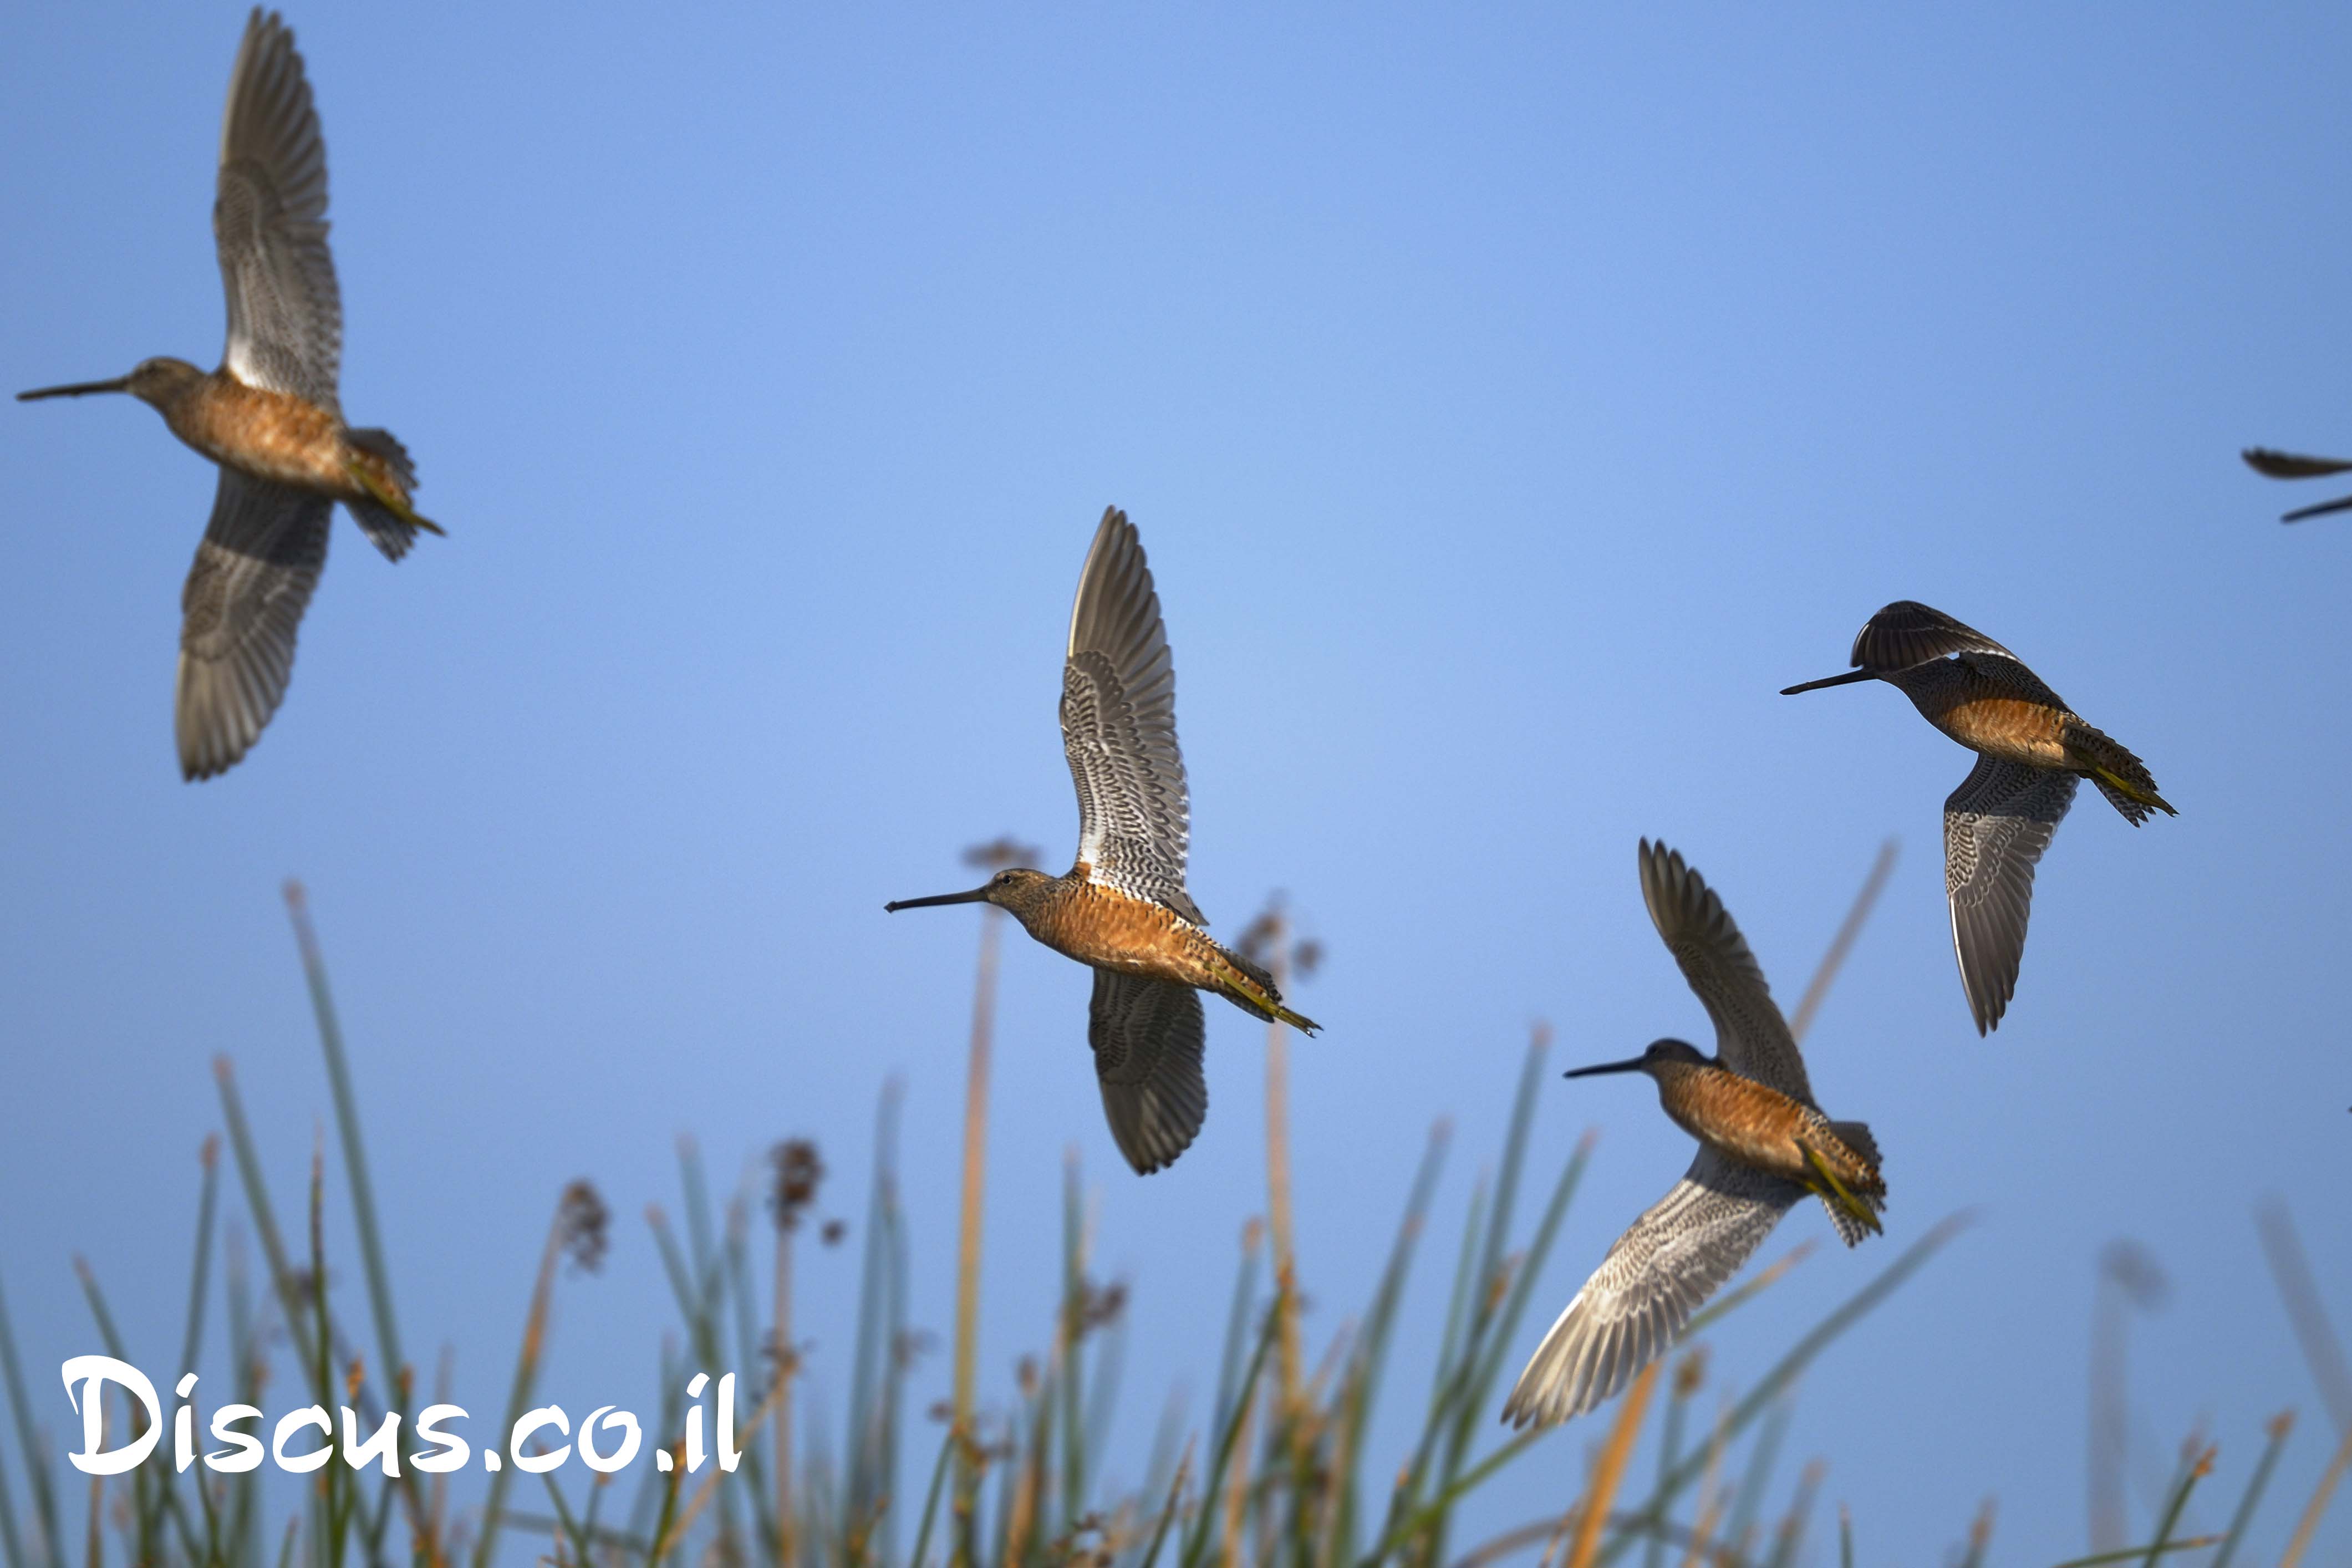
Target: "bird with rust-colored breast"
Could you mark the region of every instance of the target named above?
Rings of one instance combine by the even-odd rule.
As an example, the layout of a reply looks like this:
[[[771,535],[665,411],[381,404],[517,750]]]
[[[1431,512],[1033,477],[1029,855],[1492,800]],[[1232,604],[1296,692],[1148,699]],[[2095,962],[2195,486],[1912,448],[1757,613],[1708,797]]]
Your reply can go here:
[[[1637,853],[1643,898],[1654,925],[1716,1027],[1717,1055],[1710,1059],[1683,1039],[1659,1038],[1639,1058],[1572,1070],[1568,1078],[1641,1071],[1654,1081],[1664,1110],[1701,1145],[1684,1178],[1626,1230],[1545,1336],[1506,1403],[1503,1417],[1516,1426],[1555,1424],[1594,1408],[1622,1390],[1641,1369],[1667,1351],[1702,1304],[1748,1259],[1786,1213],[1810,1194],[1820,1196],[1840,1237],[1850,1247],[1879,1230],[1886,1193],[1875,1142],[1864,1122],[1829,1121],[1813,1099],[1803,1058],[1755,959],[1718,897],[1674,849],[1643,839]]]
[[[2252,447],[2242,451],[2242,459],[2253,470],[2270,479],[2290,480],[2332,476],[2352,470],[2352,461],[2300,455]],[[2281,521],[2288,523],[2352,509],[2352,495],[2290,510],[2282,515]]]
[[[1123,1155],[1139,1174],[1168,1166],[1192,1142],[1205,1118],[1203,990],[1261,1017],[1315,1032],[1318,1025],[1286,1007],[1268,971],[1207,935],[1206,920],[1185,889],[1190,798],[1175,731],[1172,664],[1154,586],[1136,530],[1121,510],[1106,510],[1085,563],[1071,616],[1059,712],[1066,754],[1079,801],[1079,840],[1074,867],[1059,878],[1020,867],[1001,871],[977,889],[889,902],[886,910],[985,901],[1011,913],[1034,940],[1095,970],[1088,1033],[1109,1128]]]
[[[174,722],[182,773],[191,781],[219,774],[245,756],[278,709],[289,681],[298,627],[323,566],[332,508],[340,500],[386,558],[399,561],[420,531],[442,531],[412,508],[415,472],[404,447],[385,430],[346,426],[338,398],[341,319],[338,285],[327,242],[328,184],[323,141],[300,55],[281,18],[254,10],[233,66],[221,140],[213,226],[228,307],[224,362],[209,374],[176,358],[149,358],[122,378],[29,390],[19,400],[127,392],[159,410],[173,435],[220,467],[213,513],[184,586]]]
[[[2080,780],[2087,777],[2126,820],[2137,827],[2157,809],[2176,816],[2138,756],[2087,722],[2006,647],[1938,610],[1901,600],[1873,615],[1853,641],[1849,672],[1783,689],[1784,696],[1874,679],[1901,689],[1934,727],[1979,755],[1975,766],[1945,804],[1946,881],[1952,937],[1965,993],[1980,1036],[1997,1027],[2015,990],[2026,933],[2035,868],[2071,805]]]

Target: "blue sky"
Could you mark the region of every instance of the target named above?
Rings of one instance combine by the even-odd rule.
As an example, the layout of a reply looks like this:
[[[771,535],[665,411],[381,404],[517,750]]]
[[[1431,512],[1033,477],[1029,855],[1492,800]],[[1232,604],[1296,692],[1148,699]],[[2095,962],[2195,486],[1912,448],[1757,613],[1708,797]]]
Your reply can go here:
[[[1942,1214],[1976,1205],[1982,1222],[1806,1379],[1790,1438],[1887,1560],[1928,1560],[1996,1493],[2006,1550],[2056,1557],[2084,1541],[2084,1361],[2098,1249],[2136,1237],[2172,1276],[2170,1306],[2134,1326],[2135,1395],[2152,1467],[2201,1422],[2233,1498],[2273,1410],[2303,1410],[2265,1530],[2274,1551],[2334,1443],[2260,1258],[2252,1206],[2287,1194],[2341,1330],[2352,1330],[2352,1082],[2338,1002],[2347,879],[2340,628],[2352,523],[2276,524],[2317,492],[2248,475],[2239,446],[2352,449],[2345,14],[2322,7],[1546,11],[713,10],[691,17],[456,6],[293,14],[329,142],[349,416],[402,437],[448,534],[392,568],[340,521],[286,707],[244,765],[202,787],[178,782],[168,711],[180,583],[209,506],[211,475],[130,399],[0,409],[0,715],[15,765],[0,770],[0,1267],[31,1364],[93,1349],[68,1260],[86,1252],[152,1360],[173,1344],[214,1054],[234,1055],[284,1204],[297,1203],[325,1089],[276,885],[306,878],[335,971],[413,1344],[457,1343],[462,1403],[497,1405],[553,1193],[589,1173],[621,1216],[606,1274],[564,1289],[551,1390],[646,1401],[667,1296],[639,1208],[672,1199],[677,1132],[729,1173],[782,1135],[819,1136],[853,1217],[881,1083],[903,1074],[918,1321],[946,1328],[971,913],[881,914],[883,900],[963,885],[962,847],[1011,830],[1065,862],[1076,818],[1053,720],[1067,597],[1103,505],[1137,521],[1166,607],[1194,801],[1192,893],[1227,934],[1279,887],[1330,957],[1298,1001],[1328,1028],[1293,1054],[1300,1242],[1318,1342],[1369,1289],[1428,1122],[1456,1118],[1449,1211],[1493,1152],[1528,1023],[1550,1019],[1561,1067],[1705,1027],[1640,907],[1634,841],[1664,836],[1711,879],[1791,1003],[1883,837],[1904,858],[1809,1048],[1823,1104],[1876,1128],[1893,1194],[1887,1242],[1813,1261],[1723,1331],[1717,1370],[1745,1378]],[[159,352],[214,363],[223,319],[208,223],[218,115],[241,11],[88,6],[0,16],[0,356],[13,388],[116,374]],[[1206,1384],[1237,1230],[1263,1201],[1258,1026],[1212,1012],[1208,1130],[1172,1172],[1138,1181],[1109,1145],[1084,1047],[1085,973],[1024,942],[1004,964],[992,1186],[987,1386],[1044,1337],[1062,1151],[1074,1142],[1099,1194],[1101,1260],[1133,1284],[1129,1471],[1170,1383]],[[1780,700],[1779,686],[1837,670],[1862,619],[1907,596],[1977,624],[2147,760],[2181,816],[2137,830],[2086,796],[2044,861],[2017,1003],[1990,1041],[1969,1025],[1939,898],[1938,807],[1969,760],[1881,687]],[[1550,1084],[1537,1133],[1549,1162],[1597,1126],[1595,1164],[1538,1293],[1547,1318],[1690,1153],[1640,1084]],[[854,1253],[806,1270],[816,1376],[844,1384]],[[1489,1500],[1497,1526],[1559,1502],[1591,1435],[1570,1428]],[[1443,1291],[1431,1266],[1405,1332],[1433,1335]],[[1828,1230],[1801,1211],[1774,1246]]]

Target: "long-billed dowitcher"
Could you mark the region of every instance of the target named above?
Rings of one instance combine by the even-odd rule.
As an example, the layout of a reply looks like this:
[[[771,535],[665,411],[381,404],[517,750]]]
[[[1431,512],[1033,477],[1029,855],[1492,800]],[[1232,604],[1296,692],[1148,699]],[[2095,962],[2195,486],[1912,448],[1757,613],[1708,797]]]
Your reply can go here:
[[[184,589],[174,724],[183,776],[197,780],[221,773],[243,758],[278,708],[289,680],[298,627],[323,565],[333,502],[342,501],[369,539],[392,561],[406,553],[417,530],[443,531],[411,507],[415,475],[405,449],[386,430],[345,426],[337,395],[342,316],[327,237],[328,184],[323,143],[301,58],[280,17],[252,12],[233,67],[222,133],[214,227],[226,298],[227,332],[222,364],[209,374],[177,358],[149,358],[122,378],[25,391],[19,400],[126,392],[157,408],[178,438],[220,466],[214,510]]]
[[[2352,470],[2352,461],[2290,454],[2259,447],[2242,450],[2242,458],[2250,468],[2269,478],[2290,480],[2327,476]],[[2352,495],[2283,513],[2281,521],[2292,523],[2313,517],[2352,509]]]
[[[1668,1348],[1699,1306],[1739,1268],[1786,1213],[1810,1192],[1821,1196],[1838,1234],[1850,1247],[1877,1230],[1886,1194],[1876,1145],[1865,1123],[1828,1121],[1813,1100],[1803,1060],[1755,959],[1718,897],[1676,852],[1643,839],[1638,853],[1643,894],[1654,924],[1716,1027],[1717,1054],[1712,1060],[1681,1039],[1657,1039],[1640,1058],[1573,1070],[1569,1078],[1639,1070],[1654,1079],[1665,1113],[1700,1142],[1698,1152],[1683,1178],[1622,1236],[1549,1331],[1506,1402],[1503,1416],[1516,1426],[1553,1424],[1596,1407]]]
[[[1213,940],[1185,887],[1190,799],[1175,732],[1172,665],[1158,602],[1138,533],[1122,510],[1106,510],[1082,570],[1069,629],[1059,713],[1066,757],[1079,801],[1079,841],[1074,866],[1059,878],[1020,867],[1003,870],[977,889],[886,903],[886,910],[983,901],[1009,911],[1039,942],[1095,969],[1088,1029],[1107,1117],[1120,1151],[1138,1173],[1148,1174],[1172,1163],[1192,1142],[1205,1118],[1204,1020],[1197,991],[1209,990],[1263,1019],[1277,1019],[1313,1033],[1319,1026],[1286,1008],[1265,968]]]
[[[2025,940],[2035,867],[2074,800],[2078,779],[2088,778],[2127,821],[2138,826],[2154,809],[2178,815],[2160,795],[2148,770],[2133,752],[2086,722],[2006,647],[1946,615],[1916,602],[1898,600],[1872,616],[1853,642],[1850,672],[1783,689],[1785,695],[1874,679],[1897,687],[1937,730],[1979,754],[1979,761],[1945,804],[1946,879],[1952,934],[1965,993],[1980,1035],[1997,1027],[2013,994]]]

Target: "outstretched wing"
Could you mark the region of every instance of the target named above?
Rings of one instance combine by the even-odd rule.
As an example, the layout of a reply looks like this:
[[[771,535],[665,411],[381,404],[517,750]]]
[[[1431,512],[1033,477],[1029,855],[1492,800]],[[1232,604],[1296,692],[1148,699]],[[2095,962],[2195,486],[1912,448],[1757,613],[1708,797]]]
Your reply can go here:
[[[323,140],[293,36],[278,16],[256,9],[250,16],[233,69],[224,122],[214,225],[227,306],[226,367],[244,384],[297,395],[339,415],[338,384],[341,323],[339,292],[327,239],[328,185]]]
[[[2266,448],[2252,447],[2242,450],[2242,460],[2257,472],[2274,479],[2294,479],[2325,476],[2352,470],[2352,461],[2286,453]]]
[[[1997,1026],[2014,991],[2027,929],[2035,867],[2074,800],[2079,780],[2071,773],[1984,757],[1947,800],[1945,810],[1948,895],[1955,950],[1969,1006],[1981,1036]]]
[[[184,622],[176,684],[175,729],[183,775],[193,781],[218,774],[241,759],[273,715],[289,682],[299,624],[316,585],[326,554],[332,501],[222,467],[215,510],[183,591]]]
[[[1696,1311],[1749,1257],[1785,1213],[1806,1194],[1802,1187],[1731,1162],[1703,1144],[1685,1176],[1623,1234],[1546,1335],[1506,1403],[1503,1416],[1516,1426],[1551,1425],[1591,1410],[1620,1391],[1646,1364],[1667,1351]]]
[[[1725,1067],[1811,1106],[1813,1102],[1801,1057],[1752,953],[1719,898],[1676,851],[1643,839],[1639,853],[1643,893],[1654,923],[1694,993],[1703,1004],[1717,1029],[1717,1053]]]
[[[1857,635],[1850,657],[1851,665],[1880,674],[1901,669],[1963,651],[2014,657],[2007,648],[1954,618],[1916,601],[1898,601],[1886,605],[1870,618]]]
[[[1955,951],[1969,1005],[1981,1036],[1997,1026],[2014,991],[2027,930],[2035,867],[2074,800],[2079,780],[2072,773],[1981,757],[1945,805],[1947,885]]]
[[[1090,867],[1092,879],[1172,909],[1195,923],[1206,923],[1184,888],[1189,827],[1188,786],[1175,733],[1172,664],[1153,584],[1135,528],[1114,507],[1104,513],[1085,565],[1073,610],[1060,714],[1066,754],[1080,805],[1080,837],[1076,858]]]
[[[1139,1174],[1149,1174],[1171,1163],[1191,1144],[1206,1118],[1207,1093],[1203,1070],[1204,1020],[1199,994],[1190,986],[1097,968],[1089,1013],[1089,1032],[1107,1118],[1121,1152]]]

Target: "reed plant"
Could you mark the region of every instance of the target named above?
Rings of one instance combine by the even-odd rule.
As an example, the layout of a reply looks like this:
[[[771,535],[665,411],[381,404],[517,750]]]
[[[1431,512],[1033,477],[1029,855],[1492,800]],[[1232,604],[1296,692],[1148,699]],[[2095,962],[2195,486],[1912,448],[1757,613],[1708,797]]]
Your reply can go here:
[[[866,1194],[845,1422],[837,1439],[808,1424],[796,1384],[793,1249],[825,1170],[813,1143],[779,1143],[762,1193],[743,1187],[717,1205],[693,1142],[679,1145],[679,1226],[658,1206],[646,1212],[680,1325],[647,1443],[683,1455],[691,1370],[732,1369],[745,1394],[735,1473],[639,1463],[618,1476],[499,1469],[473,1506],[452,1510],[442,1478],[326,1466],[302,1479],[301,1506],[274,1522],[263,1471],[232,1475],[152,1461],[115,1479],[92,1477],[81,1510],[58,1485],[0,1294],[0,1367],[15,1442],[0,1442],[0,1549],[9,1568],[383,1568],[546,1561],[565,1568],[1469,1568],[1516,1560],[1550,1568],[1712,1563],[1718,1568],[1792,1568],[1811,1545],[1822,1466],[1780,1476],[1780,1452],[1801,1373],[1950,1243],[1966,1216],[1934,1225],[1732,1397],[1716,1397],[1709,1331],[1799,1266],[1810,1247],[1786,1252],[1698,1314],[1672,1356],[1654,1362],[1615,1405],[1567,1436],[1497,1427],[1503,1383],[1525,1351],[1530,1298],[1591,1155],[1588,1138],[1552,1173],[1534,1173],[1530,1130],[1549,1045],[1539,1029],[1524,1056],[1499,1163],[1474,1185],[1450,1240],[1444,1326],[1433,1346],[1400,1344],[1396,1325],[1431,1236],[1450,1136],[1441,1122],[1400,1184],[1398,1227],[1359,1310],[1319,1348],[1304,1342],[1278,1113],[1269,1121],[1273,1227],[1243,1225],[1213,1400],[1196,1430],[1172,1402],[1136,1487],[1109,1485],[1106,1449],[1121,1394],[1126,1289],[1097,1278],[1076,1156],[1065,1171],[1059,1296],[996,1415],[982,1415],[969,1360],[976,1315],[992,927],[984,926],[974,1022],[965,1233],[958,1238],[958,1368],[936,1430],[910,1413],[909,1237],[897,1178],[898,1086],[884,1089]],[[364,1328],[333,1299],[322,1219],[330,1184],[323,1132],[311,1162],[303,1255],[289,1251],[228,1061],[215,1068],[223,1131],[259,1262],[221,1239],[220,1136],[202,1145],[181,1370],[194,1368],[217,1288],[232,1386],[244,1404],[285,1379],[320,1406],[352,1405],[368,1429],[446,1397],[419,1402],[401,1342],[352,1079],[323,963],[299,888],[288,895],[327,1071],[364,1298]],[[613,1221],[593,1186],[575,1181],[560,1191],[523,1319],[501,1434],[531,1405],[562,1266],[598,1267]],[[2192,1497],[2214,1471],[2210,1444],[2186,1454],[2148,1541],[2077,1559],[2068,1568],[2203,1552],[2227,1568],[2261,1502],[2292,1423],[2279,1418],[2222,1534],[2181,1534]],[[1541,1446],[1559,1458],[1600,1438],[1577,1483],[1542,1517],[1495,1530],[1481,1491]],[[2298,1330],[2323,1384],[2343,1366],[2283,1215],[2265,1212],[2264,1231]],[[2288,1561],[2303,1552],[2352,1458],[2350,1435],[2301,1514]],[[80,1282],[106,1352],[128,1361],[96,1272],[81,1265]],[[1402,1451],[1375,1451],[1376,1413],[1402,1400],[1412,1410]],[[1815,1006],[1885,872],[1882,861],[1807,999]],[[1994,1524],[1990,1503],[1963,1535],[1958,1561],[1985,1562]],[[1278,913],[1265,936],[1286,967],[1303,967]],[[1834,1550],[1855,1561],[1855,1522],[1842,1507]],[[1637,1478],[1636,1449],[1654,1431],[1655,1471]],[[125,1400],[118,1434],[144,1418]]]

